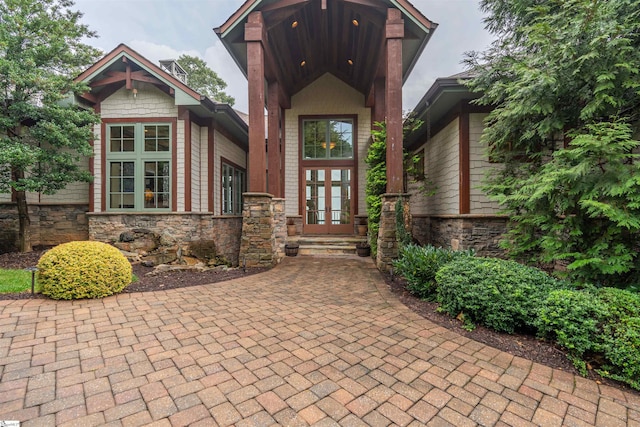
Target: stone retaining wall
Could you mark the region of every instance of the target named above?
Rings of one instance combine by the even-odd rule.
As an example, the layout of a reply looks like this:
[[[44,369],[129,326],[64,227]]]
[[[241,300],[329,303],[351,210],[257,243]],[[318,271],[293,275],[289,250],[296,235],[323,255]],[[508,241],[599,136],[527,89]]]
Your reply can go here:
[[[40,204],[30,204],[29,209],[31,238],[33,246],[43,245],[52,246],[70,241],[87,240],[89,235],[87,218],[88,204],[62,204],[58,205]],[[0,207],[0,253],[10,252],[17,249],[17,240],[19,227],[17,207],[15,203],[2,203]]]
[[[160,236],[160,245],[169,247],[173,246],[186,247],[189,242],[201,240],[215,240],[217,254],[223,256],[233,265],[239,265],[239,258],[240,238],[242,226],[242,218],[238,216],[215,216],[209,213],[159,213],[137,214],[113,213],[89,213],[89,239],[110,243],[118,242],[122,233],[138,229],[148,230]]]

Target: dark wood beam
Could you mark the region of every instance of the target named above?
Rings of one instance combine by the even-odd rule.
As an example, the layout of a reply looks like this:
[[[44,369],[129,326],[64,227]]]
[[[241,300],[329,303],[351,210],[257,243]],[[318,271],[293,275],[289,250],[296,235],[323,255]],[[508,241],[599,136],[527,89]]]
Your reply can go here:
[[[215,178],[214,170],[215,154],[215,142],[214,138],[215,132],[215,120],[211,118],[207,127],[207,146],[208,144],[207,156],[208,172],[207,170],[209,187],[207,193],[208,211],[217,214],[214,211],[214,204],[213,185]]]
[[[98,97],[90,93],[84,93],[79,95],[82,98],[92,103],[92,104],[96,104],[100,102],[99,101]]]
[[[127,62],[126,66],[125,77],[125,86],[127,90],[129,90],[133,89],[132,79],[131,72],[131,64]]]
[[[268,86],[268,180],[268,192],[279,198],[285,197],[281,188],[281,175],[280,134],[280,106],[278,96],[280,90],[278,82],[270,82]]]
[[[374,85],[374,103],[372,111],[372,127],[375,126],[375,122],[384,122],[385,118],[385,82],[384,78],[376,78]]]
[[[265,6],[261,8],[261,13],[265,13],[279,9],[285,8],[302,4],[305,4],[309,2],[309,0],[280,0],[276,2]]]
[[[184,121],[184,179],[185,201],[185,211],[189,213],[192,209],[192,152],[191,129],[191,123],[190,112],[185,106],[178,106],[178,118]]]
[[[362,6],[373,8],[378,10],[384,13],[384,10],[385,12],[387,6],[382,2],[377,0],[342,0],[346,3],[349,3]]]
[[[459,214],[470,214],[470,138],[469,113],[461,105],[458,122],[459,142]]]
[[[137,81],[146,82],[154,84],[165,85],[161,80],[149,75],[143,70],[135,71],[131,71],[128,64],[128,71],[123,72],[121,71],[110,71],[106,73],[107,77],[90,83],[90,87],[104,86],[112,83],[125,82],[126,89],[132,89],[131,81]]]
[[[266,42],[266,34],[264,30],[264,23],[262,13],[258,11],[249,14],[248,21],[245,25],[245,39],[247,43],[247,64],[249,108],[249,147],[248,182],[248,192],[266,193],[266,163],[265,140],[264,110],[265,102],[265,57],[264,46]]]
[[[385,36],[387,40],[386,53],[386,74],[385,97],[386,128],[387,140],[386,154],[387,172],[387,193],[403,193],[403,151],[402,106],[402,42],[404,34],[404,24],[400,10],[388,8]]]

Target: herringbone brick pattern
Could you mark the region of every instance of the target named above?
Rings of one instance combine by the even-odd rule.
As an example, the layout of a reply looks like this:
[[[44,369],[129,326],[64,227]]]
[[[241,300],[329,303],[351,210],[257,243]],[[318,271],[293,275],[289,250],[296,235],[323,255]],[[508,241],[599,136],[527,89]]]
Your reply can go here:
[[[62,302],[43,300],[0,301],[0,420],[21,420],[24,426],[91,426],[95,425],[152,426],[251,426],[284,425],[296,426],[479,425],[565,425],[640,426],[640,394],[628,393],[518,358],[453,333],[413,314],[392,296],[369,259],[290,257],[270,272],[225,283],[149,293],[125,294],[98,300]]]

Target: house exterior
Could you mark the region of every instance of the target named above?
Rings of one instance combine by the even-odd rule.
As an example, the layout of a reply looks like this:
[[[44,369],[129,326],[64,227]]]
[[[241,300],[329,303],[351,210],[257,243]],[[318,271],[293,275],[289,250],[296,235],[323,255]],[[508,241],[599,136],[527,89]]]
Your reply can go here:
[[[246,189],[247,145],[248,125],[228,104],[219,103],[202,96],[188,87],[178,65],[170,61],[157,66],[127,46],[121,44],[76,78],[88,83],[92,90],[73,100],[80,108],[92,108],[101,115],[101,123],[94,128],[93,157],[86,160],[85,167],[95,176],[92,184],[74,184],[52,196],[30,193],[28,201],[31,208],[33,244],[52,245],[67,241],[89,239],[115,243],[124,249],[152,250],[160,247],[177,249],[193,241],[215,239],[218,252],[230,262],[237,264],[242,219],[241,195]],[[17,229],[17,219],[11,216],[15,210],[10,199],[0,200],[6,230]],[[143,236],[148,242],[144,247],[132,247],[134,238]],[[5,235],[3,241],[11,243],[11,235]]]
[[[284,219],[293,219],[302,233],[319,235],[354,234],[358,216],[366,216],[364,189],[366,167],[364,161],[374,122],[385,121],[387,129],[387,173],[388,183],[379,242],[378,265],[384,269],[397,253],[393,207],[403,192],[402,129],[402,86],[437,26],[405,0],[248,0],[215,31],[248,80],[249,110],[248,191],[244,196],[244,213],[240,255],[249,266],[274,265],[281,253]],[[268,111],[266,130],[264,124],[264,108]]]
[[[248,0],[215,31],[248,80],[249,110],[247,117],[192,90],[178,64],[169,61],[157,66],[123,44],[117,47],[76,79],[88,82],[92,90],[74,100],[81,106],[101,113],[101,123],[95,128],[94,155],[85,165],[95,178],[92,184],[75,184],[54,196],[31,195],[35,241],[45,245],[86,238],[114,243],[127,250],[133,238],[150,238],[164,247],[183,247],[190,242],[214,239],[219,252],[236,265],[272,266],[283,257],[287,221],[293,221],[299,233],[307,235],[354,235],[359,219],[366,217],[364,161],[375,122],[387,123],[387,192],[384,196],[376,264],[384,270],[397,255],[395,206],[398,199],[408,204],[414,237],[421,242],[461,249],[473,247],[482,254],[499,255],[498,241],[507,221],[478,188],[487,168],[493,167],[479,142],[486,110],[469,103],[474,97],[460,82],[467,74],[438,79],[413,111],[426,124],[403,140],[402,86],[437,26],[405,0]],[[410,182],[405,190],[403,149],[423,157],[425,175],[437,188],[435,195],[427,196],[419,191],[420,182]]]
[[[435,188],[435,194],[427,196],[422,190],[424,183],[419,180],[409,180],[408,187],[411,194],[410,203],[414,238],[420,242],[457,249],[474,249],[483,256],[502,256],[499,241],[506,228],[507,217],[500,214],[498,204],[488,199],[481,189],[482,181],[487,171],[500,165],[491,162],[485,147],[479,142],[484,126],[483,121],[490,109],[475,105],[471,101],[479,96],[467,90],[463,82],[471,77],[468,73],[461,73],[453,76],[437,79],[413,110],[414,117],[424,122],[421,127],[406,137],[404,142],[406,150],[420,158],[425,180],[429,183],[429,188]]]

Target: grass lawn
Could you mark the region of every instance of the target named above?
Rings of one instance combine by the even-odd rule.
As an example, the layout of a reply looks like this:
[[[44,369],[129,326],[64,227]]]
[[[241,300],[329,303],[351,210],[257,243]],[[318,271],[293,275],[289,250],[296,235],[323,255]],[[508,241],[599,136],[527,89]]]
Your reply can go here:
[[[31,279],[32,275],[30,271],[15,269],[0,269],[0,293],[16,293],[26,291],[30,291],[31,287]],[[38,291],[38,287],[36,284],[36,291]]]

